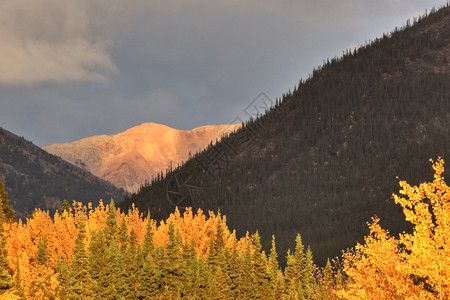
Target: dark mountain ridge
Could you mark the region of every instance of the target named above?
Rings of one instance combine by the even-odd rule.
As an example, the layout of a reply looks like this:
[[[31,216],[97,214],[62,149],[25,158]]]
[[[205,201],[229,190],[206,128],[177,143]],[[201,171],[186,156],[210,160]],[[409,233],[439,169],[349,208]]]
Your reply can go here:
[[[51,215],[57,209],[61,208],[63,199],[70,203],[75,200],[86,204],[90,202],[95,206],[101,198],[108,202],[112,197],[117,201],[121,201],[125,195],[124,191],[118,189],[111,184],[94,176],[88,172],[46,152],[32,143],[0,127],[0,179],[5,185],[5,189],[8,193],[9,201],[18,217],[24,219],[30,216],[35,209],[49,210]]]
[[[411,229],[405,222],[400,209],[393,201],[391,195],[399,190],[398,180],[406,180],[413,185],[432,177],[430,158],[436,159],[438,155],[450,162],[450,6],[446,6],[438,10],[434,10],[399,29],[355,50],[348,50],[342,57],[328,60],[307,79],[301,81],[294,91],[284,95],[265,113],[245,123],[243,128],[195,156],[183,165],[162,175],[118,205],[125,210],[133,203],[142,211],[150,209],[152,218],[165,219],[176,205],[220,211],[227,216],[227,224],[241,235],[258,230],[265,250],[269,250],[271,235],[275,235],[280,255],[293,248],[296,232],[301,233],[305,245],[309,244],[319,264],[324,264],[326,258],[339,255],[341,250],[352,246],[369,232],[366,224],[375,214],[381,218],[381,224],[394,234]]]

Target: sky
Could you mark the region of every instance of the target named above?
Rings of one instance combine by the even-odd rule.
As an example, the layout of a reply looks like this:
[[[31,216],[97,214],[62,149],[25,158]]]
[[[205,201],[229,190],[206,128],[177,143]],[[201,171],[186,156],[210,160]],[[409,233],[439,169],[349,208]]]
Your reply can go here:
[[[407,20],[424,14],[426,10],[446,4],[446,0],[190,0],[0,0],[0,126],[39,145],[74,141],[87,136],[118,133],[143,123],[155,122],[186,131],[199,126],[230,123],[237,118],[245,119],[244,110],[262,91],[273,101],[295,86],[326,59],[341,55],[345,49],[359,46],[405,24]]]

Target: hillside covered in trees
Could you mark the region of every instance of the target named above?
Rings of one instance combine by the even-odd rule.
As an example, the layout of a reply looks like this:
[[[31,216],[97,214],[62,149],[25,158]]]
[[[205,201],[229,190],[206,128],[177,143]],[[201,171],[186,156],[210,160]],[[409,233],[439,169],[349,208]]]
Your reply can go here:
[[[295,238],[295,251],[287,251],[287,268],[279,268],[279,261],[285,260],[277,249],[274,236],[269,255],[262,251],[258,232],[240,238],[228,229],[225,216],[209,212],[207,216],[199,209],[196,214],[189,208],[182,214],[177,210],[159,224],[149,217],[145,218],[134,207],[125,214],[115,207],[112,201],[106,208],[102,202],[95,208],[74,202],[71,208],[66,201],[61,210],[51,218],[48,212],[38,210],[24,223],[15,221],[5,193],[0,190],[0,298],[5,299],[386,299],[447,299],[450,295],[450,189],[442,177],[444,161],[439,157],[433,166],[435,171],[434,180],[413,187],[404,181],[400,182],[401,190],[394,198],[403,210],[404,218],[414,226],[412,234],[404,233],[397,239],[379,225],[379,219],[375,217],[369,226],[371,234],[365,237],[365,243],[345,252],[341,262],[334,260],[334,268],[329,260],[323,269],[316,266],[310,248],[305,249],[300,234]]]
[[[0,180],[4,183],[9,194],[9,201],[13,206],[18,217],[25,219],[37,208],[48,210],[52,213],[62,205],[63,200],[71,201],[76,200],[86,204],[90,202],[97,204],[100,198],[109,200],[113,198],[119,201],[124,198],[125,192],[117,188],[110,183],[96,177],[87,171],[73,165],[56,156],[50,154],[28,141],[0,127]]]
[[[327,258],[339,255],[342,249],[352,246],[357,239],[360,243],[368,232],[366,224],[376,214],[381,220],[381,224],[394,235],[412,228],[402,217],[401,209],[393,203],[391,196],[400,179],[416,184],[421,179],[430,179],[432,175],[427,164],[428,159],[439,156],[450,159],[450,9],[448,5],[406,23],[406,25],[358,48],[347,50],[342,57],[327,60],[308,77],[269,107],[267,97],[257,98],[245,111],[254,117],[241,129],[200,153],[184,164],[163,174],[118,205],[123,210],[129,209],[133,204],[143,212],[150,210],[153,219],[164,220],[178,207],[188,206],[221,212],[227,215],[227,224],[241,236],[247,231],[259,231],[263,248],[269,252],[273,233],[277,238],[277,245],[281,254],[294,247],[295,236],[300,233],[306,246],[310,245],[317,262],[323,266]],[[260,109],[265,106],[266,112]]]

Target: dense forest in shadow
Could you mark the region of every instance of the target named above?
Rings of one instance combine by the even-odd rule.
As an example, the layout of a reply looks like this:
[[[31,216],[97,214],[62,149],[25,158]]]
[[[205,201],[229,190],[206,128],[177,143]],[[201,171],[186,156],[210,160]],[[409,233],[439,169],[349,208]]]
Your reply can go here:
[[[272,235],[276,235],[279,254],[284,257],[288,248],[294,249],[295,236],[300,232],[304,245],[310,245],[316,262],[323,267],[327,258],[339,255],[342,249],[352,246],[368,233],[367,223],[374,214],[381,218],[382,226],[394,234],[411,229],[402,217],[401,208],[393,204],[392,195],[397,189],[399,179],[413,184],[432,178],[428,160],[439,156],[450,161],[450,8],[448,5],[407,23],[401,28],[356,49],[348,49],[341,57],[327,60],[306,79],[302,79],[296,87],[278,99],[269,108],[270,99],[262,93],[245,110],[252,117],[240,130],[197,154],[184,164],[162,174],[117,205],[126,211],[133,202],[140,211],[151,211],[152,218],[164,220],[179,206],[180,210],[188,206],[221,212],[227,215],[227,225],[241,236],[258,230],[263,248],[268,254]]]

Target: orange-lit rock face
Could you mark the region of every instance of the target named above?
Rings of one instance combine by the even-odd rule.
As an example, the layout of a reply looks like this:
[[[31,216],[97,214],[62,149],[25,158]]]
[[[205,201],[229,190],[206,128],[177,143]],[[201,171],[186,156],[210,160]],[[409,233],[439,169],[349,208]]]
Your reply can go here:
[[[155,123],[147,123],[132,128],[124,132],[113,135],[102,135],[89,137],[69,143],[53,144],[41,147],[51,154],[59,156],[72,163],[87,169],[95,175],[109,181],[115,185],[121,187],[130,192],[134,192],[147,181],[149,181],[158,173],[167,169],[171,164],[175,166],[189,158],[189,153],[194,154],[207,146],[210,142],[214,142],[224,134],[238,129],[241,124],[231,125],[204,126],[189,130],[179,130]]]

